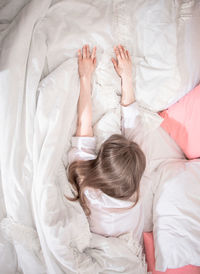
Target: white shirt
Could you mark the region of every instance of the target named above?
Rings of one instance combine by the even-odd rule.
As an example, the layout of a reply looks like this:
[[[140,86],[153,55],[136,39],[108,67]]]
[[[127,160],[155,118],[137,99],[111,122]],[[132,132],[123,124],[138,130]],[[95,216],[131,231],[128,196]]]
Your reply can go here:
[[[93,189],[89,187],[85,189],[85,194],[91,213],[88,219],[90,227],[90,230],[94,233],[100,234],[106,236],[118,236],[130,232],[134,232],[134,237],[140,241],[142,235],[144,224],[144,214],[143,210],[142,199],[140,198],[137,204],[132,208],[133,202],[129,200],[126,201],[114,198],[107,195],[100,190]],[[96,137],[72,137],[72,147],[68,155],[70,163],[76,160],[90,160],[96,158],[95,150],[96,146]],[[126,107],[122,106],[122,133],[128,138],[131,136],[137,123],[137,117],[139,113],[136,101],[134,103]]]

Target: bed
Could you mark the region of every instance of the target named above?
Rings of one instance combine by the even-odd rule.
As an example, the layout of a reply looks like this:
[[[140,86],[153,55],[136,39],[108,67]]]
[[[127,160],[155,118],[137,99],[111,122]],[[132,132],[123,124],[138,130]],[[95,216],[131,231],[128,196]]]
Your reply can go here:
[[[200,38],[198,34],[200,21],[200,2],[193,0],[182,1],[170,0],[126,0],[105,1],[89,0],[29,0],[11,1],[3,0],[0,4],[0,79],[1,85],[0,146],[1,150],[0,217],[0,274],[25,273],[29,274],[50,273],[54,274],[65,273],[127,273],[148,273],[142,248],[136,244],[132,235],[127,234],[117,238],[108,238],[90,233],[87,220],[79,203],[70,202],[64,198],[64,194],[70,194],[71,190],[66,176],[67,158],[71,137],[74,133],[76,121],[76,106],[79,94],[79,80],[77,70],[77,50],[87,43],[91,46],[97,45],[97,67],[93,81],[93,117],[94,133],[98,141],[98,147],[111,134],[121,132],[120,119],[120,82],[114,70],[110,59],[113,55],[113,45],[122,44],[129,50],[133,59],[136,98],[140,106],[146,135],[140,136],[142,130],[138,130],[138,142],[144,147],[146,138],[153,143],[148,155],[152,160],[147,168],[152,180],[151,188],[146,198],[145,210],[146,214],[145,231],[154,231],[157,270],[164,271],[168,268],[177,268],[187,264],[200,265],[200,226],[199,213],[200,203],[200,189],[199,160],[188,161],[180,149],[160,126],[162,119],[157,113],[176,102],[197,85],[200,79]],[[182,207],[180,218],[174,220],[174,211]],[[183,207],[186,193],[195,199],[188,198],[189,206]],[[174,253],[169,259],[167,253],[173,242]],[[173,229],[180,226],[179,232],[174,239]],[[174,200],[170,194],[174,182],[174,189]],[[189,180],[194,184],[192,189],[188,184]],[[185,242],[180,240],[186,235]],[[188,251],[180,255],[183,249]],[[190,221],[185,226],[185,219]],[[167,225],[172,222],[174,227]],[[166,205],[169,210],[166,214]]]

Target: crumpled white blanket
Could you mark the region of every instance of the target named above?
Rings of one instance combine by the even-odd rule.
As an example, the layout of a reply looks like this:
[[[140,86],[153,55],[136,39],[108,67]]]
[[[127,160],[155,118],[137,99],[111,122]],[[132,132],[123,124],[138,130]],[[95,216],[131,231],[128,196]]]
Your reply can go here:
[[[64,194],[71,192],[66,178],[67,152],[70,146],[70,139],[75,129],[76,117],[76,108],[79,92],[79,82],[77,68],[76,52],[85,42],[92,46],[97,45],[97,68],[93,81],[93,121],[95,134],[99,144],[111,134],[120,132],[120,83],[110,61],[115,44],[121,43],[127,47],[135,58],[136,96],[144,112],[144,118],[151,131],[159,125],[162,120],[151,110],[160,110],[179,98],[198,81],[196,74],[185,78],[184,89],[180,90],[181,76],[180,66],[174,63],[178,52],[170,53],[170,49],[177,46],[171,40],[171,27],[175,31],[177,22],[173,21],[170,29],[166,30],[155,50],[161,49],[164,44],[172,58],[167,58],[167,69],[163,65],[161,55],[155,64],[152,51],[148,52],[150,30],[147,36],[142,37],[145,12],[149,13],[150,22],[154,22],[163,6],[168,11],[159,23],[163,32],[174,14],[171,9],[175,4],[177,15],[187,8],[190,15],[197,9],[190,0],[187,5],[173,2],[167,7],[164,1],[152,1],[152,7],[149,9],[149,1],[96,1],[92,3],[88,0],[63,0],[22,1],[2,1],[0,13],[0,45],[1,49],[0,64],[1,98],[0,132],[1,166],[0,205],[1,218],[0,243],[0,273],[7,273],[139,273],[146,273],[146,267],[141,248],[129,234],[118,238],[107,238],[90,233],[87,220],[79,203],[72,203],[64,198]],[[177,79],[174,90],[167,79],[173,76]],[[160,73],[159,83],[153,76],[148,79],[149,72]],[[196,26],[191,15],[190,26]],[[168,83],[163,90],[163,78]],[[166,16],[168,19],[167,24],[163,25]],[[154,39],[157,32],[152,31]],[[175,70],[170,70],[172,63]],[[154,40],[150,40],[154,46]],[[178,40],[178,35],[174,35]]]

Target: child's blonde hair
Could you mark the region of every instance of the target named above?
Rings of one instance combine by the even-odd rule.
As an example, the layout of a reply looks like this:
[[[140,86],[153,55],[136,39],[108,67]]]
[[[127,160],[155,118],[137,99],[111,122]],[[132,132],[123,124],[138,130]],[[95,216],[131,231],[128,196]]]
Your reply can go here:
[[[89,187],[99,189],[106,194],[112,197],[125,200],[130,198],[134,193],[136,196],[135,205],[138,201],[139,197],[139,189],[140,181],[146,165],[146,159],[144,154],[138,145],[134,142],[127,139],[121,135],[115,134],[106,140],[101,146],[96,159],[84,161],[76,161],[70,164],[68,171],[68,177],[69,181],[77,192],[77,196],[74,198],[67,198],[73,201],[79,199],[80,202],[87,216],[90,215],[90,211],[88,207],[84,193],[84,188]]]

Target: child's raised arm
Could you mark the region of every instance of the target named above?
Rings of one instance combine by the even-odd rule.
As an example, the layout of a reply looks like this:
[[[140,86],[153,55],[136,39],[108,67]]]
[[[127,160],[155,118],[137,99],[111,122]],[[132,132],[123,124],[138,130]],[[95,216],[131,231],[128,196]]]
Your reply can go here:
[[[92,75],[96,67],[96,47],[94,47],[91,54],[90,53],[89,45],[85,45],[83,48],[78,51],[78,66],[80,81],[80,94],[78,104],[78,116],[77,125],[76,136],[87,136],[92,137],[93,135],[92,122],[92,106],[91,93],[92,89],[91,84]]]
[[[121,94],[122,116],[122,132],[128,139],[132,139],[134,134],[134,131],[137,125],[137,118],[139,114],[139,112],[136,101],[135,100],[133,84],[132,62],[128,51],[124,49],[124,47],[120,45],[114,48],[114,50],[116,55],[116,59],[112,58],[112,61],[115,69],[118,75],[120,76],[121,80],[122,96]]]
[[[132,64],[131,58],[129,53],[127,49],[126,51],[123,46],[121,45],[120,45],[114,48],[114,50],[116,55],[116,59],[112,58],[112,61],[115,69],[117,73],[120,77],[121,79],[122,95],[121,100],[121,104],[122,106],[126,106],[131,104],[135,101],[133,85],[133,81]]]

